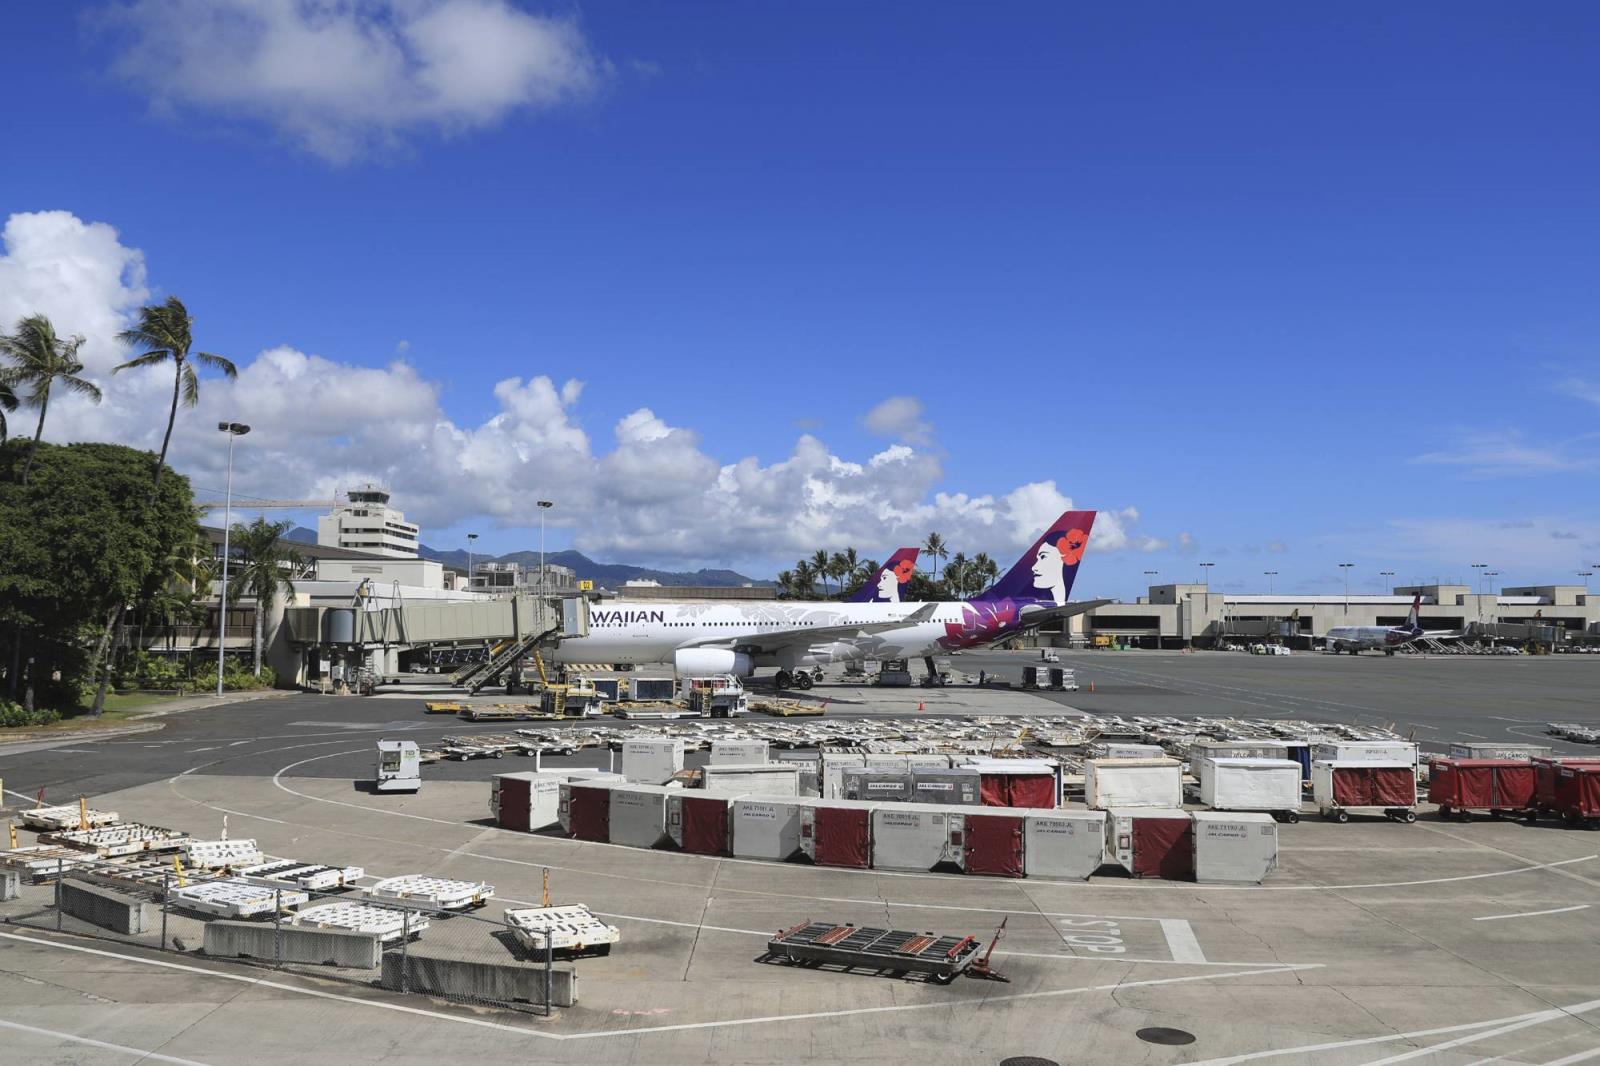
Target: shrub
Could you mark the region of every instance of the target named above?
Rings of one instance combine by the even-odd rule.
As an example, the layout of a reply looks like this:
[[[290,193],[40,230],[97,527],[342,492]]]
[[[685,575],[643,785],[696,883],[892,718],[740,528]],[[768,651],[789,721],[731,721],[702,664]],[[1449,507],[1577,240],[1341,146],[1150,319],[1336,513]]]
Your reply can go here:
[[[29,712],[20,704],[0,698],[0,727],[8,728],[47,725],[60,720],[60,715],[57,711],[41,707]]]

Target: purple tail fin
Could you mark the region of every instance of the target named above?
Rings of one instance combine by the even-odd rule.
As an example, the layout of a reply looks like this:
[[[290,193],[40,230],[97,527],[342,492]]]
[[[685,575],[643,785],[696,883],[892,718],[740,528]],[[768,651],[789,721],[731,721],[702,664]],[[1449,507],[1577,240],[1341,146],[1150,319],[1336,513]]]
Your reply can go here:
[[[1083,555],[1087,547],[1096,511],[1069,511],[1061,515],[1010,570],[993,586],[976,599],[980,601],[1012,600],[1021,603],[1063,607],[1068,599]]]
[[[901,602],[905,600],[904,592],[915,570],[919,548],[899,548],[889,558],[869,579],[848,598],[847,602]]]

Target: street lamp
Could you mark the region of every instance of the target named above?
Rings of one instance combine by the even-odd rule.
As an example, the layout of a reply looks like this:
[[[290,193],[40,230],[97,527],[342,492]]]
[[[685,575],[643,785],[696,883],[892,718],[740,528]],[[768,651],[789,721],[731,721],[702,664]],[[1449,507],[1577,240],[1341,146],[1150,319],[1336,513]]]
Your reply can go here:
[[[1380,571],[1380,576],[1384,577],[1384,594],[1387,595],[1390,593],[1390,581],[1395,575],[1395,571]]]
[[[1474,563],[1469,565],[1478,572],[1476,583],[1476,596],[1478,621],[1481,625],[1483,619],[1482,605],[1483,587],[1483,574],[1490,564],[1484,563]]]
[[[230,560],[231,509],[231,486],[233,462],[233,447],[235,438],[251,432],[248,425],[235,422],[218,422],[218,430],[228,435],[227,475],[225,501],[224,540],[221,573],[221,590],[218,615],[218,665],[216,695],[220,698],[223,694],[224,659],[225,651],[228,572]],[[259,602],[255,607],[258,612],[261,608]]]
[[[1349,619],[1349,571],[1356,565],[1352,562],[1345,562],[1337,564],[1344,572],[1344,619],[1347,623]]]
[[[1278,575],[1279,571],[1265,571],[1263,575],[1268,577],[1269,595],[1273,594],[1273,578]]]
[[[1209,568],[1216,566],[1214,562],[1202,562],[1198,564],[1202,569],[1202,582],[1209,592]]]
[[[473,545],[478,536],[476,533],[468,533],[467,537],[469,544],[469,562],[468,591],[473,591],[474,563],[474,558]]]
[[[1485,571],[1484,575],[1487,580],[1487,595],[1495,597],[1496,602],[1491,605],[1492,621],[1498,621],[1498,598],[1495,592],[1493,579],[1501,575],[1499,571]]]
[[[1589,570],[1576,571],[1576,575],[1584,579],[1585,597],[1585,602],[1587,603],[1589,592],[1589,583],[1588,579],[1592,576],[1593,571]]]
[[[537,504],[540,516],[540,581],[541,595],[545,594],[546,575],[545,558],[545,512],[554,506],[553,501],[539,500]]]

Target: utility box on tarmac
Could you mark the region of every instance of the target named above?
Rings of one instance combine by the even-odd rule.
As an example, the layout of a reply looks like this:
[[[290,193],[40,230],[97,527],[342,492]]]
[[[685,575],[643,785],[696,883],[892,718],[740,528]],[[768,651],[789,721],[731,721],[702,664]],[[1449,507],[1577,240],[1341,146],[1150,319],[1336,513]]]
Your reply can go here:
[[[1024,816],[1023,833],[1024,874],[1029,877],[1055,878],[1085,880],[1104,864],[1106,844],[1106,812],[1057,809],[1049,811],[1031,810]]]
[[[399,791],[416,793],[420,787],[420,753],[417,745],[414,741],[381,739],[377,742],[376,789],[381,792]]]
[[[1193,814],[1194,877],[1199,883],[1234,884],[1258,884],[1275,868],[1277,855],[1277,823],[1266,813],[1200,811]]]
[[[1179,808],[1129,808],[1108,810],[1106,826],[1108,858],[1137,878],[1151,877],[1172,880],[1187,880],[1194,875],[1193,821],[1189,813]]]
[[[1095,809],[1146,807],[1170,808],[1182,806],[1181,764],[1176,759],[1160,758],[1156,759],[1091,759],[1084,764],[1086,806]]]

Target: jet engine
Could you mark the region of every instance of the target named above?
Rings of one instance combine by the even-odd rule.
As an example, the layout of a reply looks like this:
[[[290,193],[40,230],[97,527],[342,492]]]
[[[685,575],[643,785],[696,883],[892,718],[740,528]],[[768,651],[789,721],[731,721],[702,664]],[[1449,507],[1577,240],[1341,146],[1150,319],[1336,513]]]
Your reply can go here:
[[[742,677],[748,676],[753,672],[754,666],[749,655],[727,649],[705,648],[694,648],[675,651],[673,663],[675,672],[678,676],[704,676],[720,674],[731,674]]]

